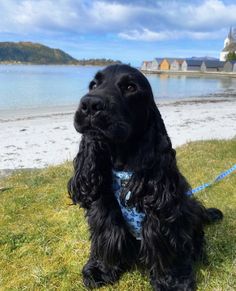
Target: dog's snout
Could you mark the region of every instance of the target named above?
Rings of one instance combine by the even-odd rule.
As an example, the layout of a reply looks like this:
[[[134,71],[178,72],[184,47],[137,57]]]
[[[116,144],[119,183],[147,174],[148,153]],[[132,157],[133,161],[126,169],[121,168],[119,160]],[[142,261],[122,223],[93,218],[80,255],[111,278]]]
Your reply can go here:
[[[101,98],[94,96],[92,97],[85,97],[81,100],[81,104],[80,108],[82,112],[86,115],[94,115],[96,113],[105,109],[105,103]]]

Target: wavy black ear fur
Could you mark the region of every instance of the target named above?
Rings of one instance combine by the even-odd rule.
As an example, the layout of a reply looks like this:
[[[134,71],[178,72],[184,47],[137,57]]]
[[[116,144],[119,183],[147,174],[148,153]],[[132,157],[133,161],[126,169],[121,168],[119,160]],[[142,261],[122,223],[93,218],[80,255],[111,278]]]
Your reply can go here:
[[[102,136],[95,133],[88,133],[82,137],[79,152],[74,161],[74,175],[68,183],[68,191],[75,204],[77,203],[87,211],[85,212],[89,226],[91,243],[90,258],[82,270],[84,283],[87,287],[92,288],[117,281],[122,273],[133,265],[137,258],[139,252],[138,243],[129,231],[121,213],[119,205],[114,195],[112,188],[112,173],[110,148],[107,142]]]
[[[83,136],[80,145],[79,151],[73,162],[74,168],[74,172],[73,177],[69,180],[68,185],[68,191],[70,196],[75,204],[79,203],[81,207],[88,209],[91,205],[94,200],[98,199],[101,194],[105,197],[106,195],[111,193],[112,178],[111,165],[111,157],[110,150],[108,144],[101,135],[92,132],[89,134]]]
[[[190,186],[179,170],[176,161],[176,156],[159,111],[154,104],[151,109],[150,118],[150,123],[147,131],[138,145],[140,153],[137,157],[137,162],[140,166],[140,170],[135,172],[122,194],[124,204],[126,193],[130,190],[132,194],[128,202],[125,203],[130,206],[134,206],[139,210],[145,212],[146,216],[143,223],[142,232],[141,250],[143,262],[150,268],[153,281],[153,285],[161,283],[154,282],[161,274],[172,273],[173,284],[175,279],[181,277],[181,272],[187,274],[189,281],[185,285],[190,287],[194,285],[194,281],[192,273],[191,261],[204,257],[204,234],[203,227],[205,223],[212,222],[214,219],[213,215],[206,209],[196,199],[188,197],[186,193],[190,190]],[[221,212],[213,208],[216,220],[221,218]]]
[[[170,178],[175,180],[172,186],[179,190],[179,192],[183,194],[189,189],[189,185],[182,175],[178,171],[176,163],[176,153],[172,146],[170,139],[168,135],[163,121],[161,115],[154,102],[150,107],[150,108],[148,129],[142,137],[137,143],[136,148],[137,148],[136,159],[137,168],[134,173],[127,186],[123,191],[122,195],[124,200],[125,195],[129,190],[133,194],[128,203],[137,207],[141,207],[143,209],[144,205],[139,204],[144,202],[142,197],[146,199],[150,196],[152,196],[147,194],[157,192],[159,186],[162,185],[162,179],[169,173]],[[156,201],[157,207],[160,207],[160,201]],[[178,183],[181,183],[181,189],[179,189]],[[165,182],[169,184],[169,180]],[[171,188],[171,185],[167,186]],[[174,175],[174,177],[170,176]]]

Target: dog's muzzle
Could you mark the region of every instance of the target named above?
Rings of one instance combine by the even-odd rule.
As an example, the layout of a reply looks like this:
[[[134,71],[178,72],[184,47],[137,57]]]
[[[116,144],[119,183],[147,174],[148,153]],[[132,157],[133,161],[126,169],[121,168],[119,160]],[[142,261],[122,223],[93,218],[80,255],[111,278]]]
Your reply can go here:
[[[102,97],[93,95],[85,95],[81,100],[78,108],[76,112],[75,111],[74,121],[74,125],[76,130],[81,133],[84,133],[85,130],[95,129],[97,124],[100,120],[100,116],[105,114],[106,116],[106,104]]]
[[[83,115],[87,116],[91,115],[92,116],[98,113],[99,112],[104,111],[106,106],[104,100],[101,99],[103,98],[96,96],[90,96],[88,95],[84,97],[81,100],[80,104],[79,109]]]

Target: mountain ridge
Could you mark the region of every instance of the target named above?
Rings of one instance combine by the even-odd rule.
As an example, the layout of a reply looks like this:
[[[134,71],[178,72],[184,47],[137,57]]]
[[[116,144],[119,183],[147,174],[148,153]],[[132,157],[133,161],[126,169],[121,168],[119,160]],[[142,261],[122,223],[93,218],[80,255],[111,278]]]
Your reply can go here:
[[[61,50],[56,48],[51,48],[42,44],[38,43],[26,42],[0,42],[0,62],[13,63],[20,63],[43,64],[77,64],[79,61],[72,57],[68,54]]]
[[[66,65],[107,65],[116,63],[120,63],[120,61],[115,61],[108,59],[102,58],[104,59],[93,59],[85,60],[87,59],[78,60],[60,49],[56,48],[52,48],[42,44],[38,43],[19,41],[21,42],[0,42],[0,64],[31,64]]]

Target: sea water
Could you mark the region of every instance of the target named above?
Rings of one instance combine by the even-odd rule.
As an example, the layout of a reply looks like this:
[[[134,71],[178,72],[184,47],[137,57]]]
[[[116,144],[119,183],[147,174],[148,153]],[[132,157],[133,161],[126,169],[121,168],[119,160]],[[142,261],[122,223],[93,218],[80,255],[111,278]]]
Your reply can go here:
[[[77,104],[82,96],[87,92],[88,84],[95,74],[102,67],[84,66],[62,66],[40,65],[0,65],[0,110],[11,110],[28,108],[51,107]],[[236,90],[236,78],[213,76],[203,76],[181,75],[168,74],[154,75],[148,74],[147,77],[152,86],[154,97],[156,101],[171,100],[209,96],[209,94],[214,94],[228,91]]]

